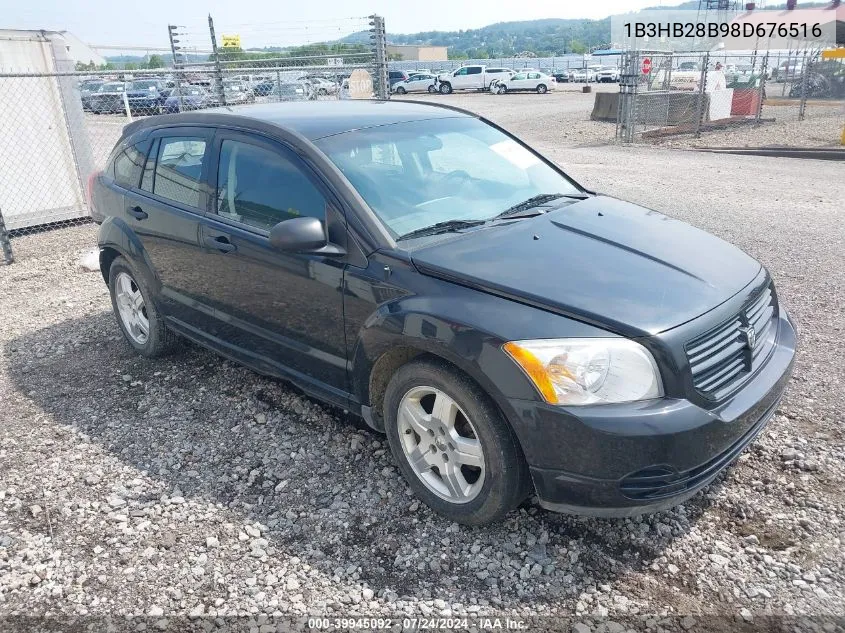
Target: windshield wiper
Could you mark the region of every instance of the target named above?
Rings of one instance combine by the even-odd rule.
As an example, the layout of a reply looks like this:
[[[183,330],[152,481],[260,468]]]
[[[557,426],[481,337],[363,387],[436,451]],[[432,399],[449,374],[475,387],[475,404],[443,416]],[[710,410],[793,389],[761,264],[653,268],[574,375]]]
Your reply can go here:
[[[520,213],[560,198],[587,199],[589,195],[581,191],[576,193],[557,193],[539,194],[509,208],[495,216],[494,219],[514,216]],[[530,215],[540,215],[539,211]]]
[[[458,230],[464,228],[468,228],[480,225],[485,224],[486,220],[467,220],[453,219],[436,223],[436,224],[420,228],[400,236],[398,239],[408,239]]]

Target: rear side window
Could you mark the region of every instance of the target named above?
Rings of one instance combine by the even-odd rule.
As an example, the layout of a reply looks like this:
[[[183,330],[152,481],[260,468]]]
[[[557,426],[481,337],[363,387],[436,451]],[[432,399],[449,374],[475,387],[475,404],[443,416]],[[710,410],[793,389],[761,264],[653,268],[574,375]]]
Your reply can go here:
[[[164,137],[160,141],[155,170],[153,189],[155,194],[191,207],[200,207],[201,178],[206,147],[206,140],[198,137]]]
[[[233,140],[224,140],[221,146],[218,175],[217,208],[220,216],[268,231],[277,223],[297,217],[312,216],[324,220],[326,202],[324,197],[298,165],[280,152]]]
[[[114,177],[116,182],[123,187],[132,188],[138,188],[139,182],[146,158],[147,143],[143,143],[128,147],[117,155],[114,162]]]
[[[482,69],[480,68],[482,67],[469,67],[467,71],[467,74],[480,74]]]

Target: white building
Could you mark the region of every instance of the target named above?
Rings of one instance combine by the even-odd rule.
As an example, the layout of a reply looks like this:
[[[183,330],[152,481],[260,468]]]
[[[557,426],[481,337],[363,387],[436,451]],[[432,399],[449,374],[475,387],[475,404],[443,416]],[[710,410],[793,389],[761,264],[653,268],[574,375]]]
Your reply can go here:
[[[87,216],[87,210],[84,188],[87,177],[94,165],[80,100],[77,77],[66,73],[73,73],[76,61],[103,63],[102,58],[67,32],[0,30],[0,156],[7,158],[0,161],[0,204],[7,228],[14,229]]]

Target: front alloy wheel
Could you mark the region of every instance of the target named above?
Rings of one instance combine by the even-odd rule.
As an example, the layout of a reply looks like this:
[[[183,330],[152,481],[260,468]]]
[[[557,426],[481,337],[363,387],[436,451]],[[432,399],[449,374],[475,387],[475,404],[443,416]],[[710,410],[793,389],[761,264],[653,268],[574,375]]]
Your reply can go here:
[[[484,482],[485,470],[483,449],[471,421],[451,397],[434,387],[420,386],[407,392],[400,403],[398,416],[399,434],[404,455],[416,475],[428,489],[440,497],[453,503],[467,503],[477,496]]]
[[[527,465],[511,428],[489,396],[470,378],[436,357],[422,357],[399,368],[390,381],[384,394],[383,411],[388,442],[398,466],[409,485],[420,499],[435,511],[453,521],[468,525],[479,525],[498,520],[521,503],[532,490]]]

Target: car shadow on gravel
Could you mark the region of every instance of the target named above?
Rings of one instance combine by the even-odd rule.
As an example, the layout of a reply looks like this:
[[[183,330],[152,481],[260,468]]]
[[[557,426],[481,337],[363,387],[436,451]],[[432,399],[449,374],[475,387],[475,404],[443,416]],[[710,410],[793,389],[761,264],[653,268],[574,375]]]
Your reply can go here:
[[[529,501],[500,524],[475,529],[448,523],[415,500],[395,467],[383,437],[356,427],[342,412],[312,401],[282,382],[265,378],[189,343],[166,358],[150,360],[136,356],[123,341],[110,312],[72,320],[12,340],[4,349],[7,371],[20,398],[32,401],[54,423],[71,427],[116,460],[157,481],[160,492],[126,497],[129,509],[149,508],[175,497],[223,506],[231,521],[263,525],[259,546],[272,562],[298,558],[337,583],[359,588],[363,582],[386,600],[408,597],[469,602],[474,599],[501,606],[530,602],[558,604],[631,577],[651,566],[674,540],[688,533],[716,493],[714,486],[679,509],[636,519],[602,520],[551,514]],[[202,550],[210,533],[237,541],[238,534],[224,535],[219,517],[161,538]],[[106,473],[101,484],[85,489],[90,501],[103,501],[121,491],[126,482],[109,480]],[[682,568],[663,580],[685,593],[692,579]],[[85,477],[85,466],[67,464],[78,481]]]

